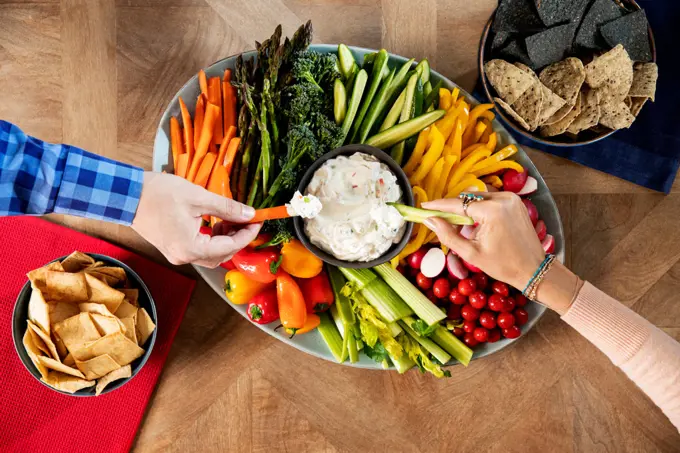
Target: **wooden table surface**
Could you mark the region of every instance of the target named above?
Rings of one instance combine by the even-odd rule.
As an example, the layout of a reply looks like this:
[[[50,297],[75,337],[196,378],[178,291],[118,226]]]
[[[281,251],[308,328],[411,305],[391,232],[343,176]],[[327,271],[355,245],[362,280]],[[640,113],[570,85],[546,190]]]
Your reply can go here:
[[[439,380],[412,371],[402,377],[393,372],[359,370],[322,361],[282,344],[250,325],[200,280],[133,448],[138,451],[272,451],[309,452],[422,451],[463,452],[680,451],[680,436],[666,418],[607,358],[551,313],[519,342],[495,355],[473,363],[469,368],[454,367],[451,379]],[[174,94],[198,69],[224,57],[253,47],[253,41],[266,39],[280,22],[288,35],[308,17],[314,21],[315,41],[385,48],[394,53],[417,58],[428,57],[433,67],[470,90],[477,76],[476,51],[482,28],[495,6],[495,0],[70,0],[0,1],[0,117],[20,125],[26,133],[54,142],[67,142],[150,170],[154,133],[163,110]],[[566,233],[568,263],[577,272],[675,337],[680,339],[680,193],[663,196],[615,178],[542,153],[529,152],[558,201]],[[79,219],[50,216],[53,220],[123,245],[162,262],[162,257],[130,229]]]

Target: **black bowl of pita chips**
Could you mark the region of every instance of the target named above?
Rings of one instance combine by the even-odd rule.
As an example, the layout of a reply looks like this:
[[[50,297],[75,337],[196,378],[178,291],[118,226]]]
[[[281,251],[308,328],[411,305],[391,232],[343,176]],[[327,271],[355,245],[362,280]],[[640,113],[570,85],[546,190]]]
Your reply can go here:
[[[12,329],[15,348],[27,370],[39,381],[51,389],[70,396],[96,396],[114,391],[132,379],[146,363],[155,343],[157,316],[154,302],[148,289],[138,275],[124,263],[104,255],[73,252],[27,274],[29,279],[18,296],[14,309]]]
[[[479,61],[480,75],[485,94],[495,105],[500,117],[516,132],[539,143],[556,146],[578,146],[598,141],[621,129],[630,127],[647,101],[654,101],[658,73],[653,35],[644,12],[634,0],[501,0],[497,9],[486,25],[480,44]]]

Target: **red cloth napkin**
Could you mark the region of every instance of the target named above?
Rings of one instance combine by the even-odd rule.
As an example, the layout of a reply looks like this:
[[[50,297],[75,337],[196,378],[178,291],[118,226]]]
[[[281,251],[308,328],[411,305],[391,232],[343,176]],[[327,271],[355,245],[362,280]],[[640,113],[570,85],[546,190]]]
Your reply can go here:
[[[0,452],[121,452],[129,450],[188,304],[195,282],[173,271],[104,241],[34,217],[0,217]],[[25,368],[15,351],[12,338],[12,313],[17,296],[27,280],[25,273],[74,250],[103,254],[120,260],[136,271],[148,286],[156,304],[158,319],[158,332],[154,348],[147,363],[132,380],[116,391],[96,397],[75,397],[63,395],[51,390],[35,379]]]

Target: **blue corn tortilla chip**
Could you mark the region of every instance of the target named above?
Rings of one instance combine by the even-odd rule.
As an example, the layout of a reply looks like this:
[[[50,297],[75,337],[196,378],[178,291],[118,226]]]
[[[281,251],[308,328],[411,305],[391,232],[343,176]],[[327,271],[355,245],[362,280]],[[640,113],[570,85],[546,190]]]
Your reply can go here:
[[[622,17],[625,12],[612,0],[595,0],[586,14],[577,32],[574,42],[574,46],[580,49],[601,50],[605,50],[607,46],[598,29],[600,25]]]
[[[528,32],[542,29],[544,26],[537,13],[534,5],[533,0],[500,0],[499,5],[496,11],[492,29],[495,33],[502,32]]]
[[[514,34],[510,32],[502,31],[495,33],[493,37],[491,46],[491,50],[494,51],[503,47],[509,42],[513,35]]]
[[[573,38],[576,30],[577,24],[571,23],[550,28],[544,31],[528,37],[525,40],[528,55],[532,63],[531,67],[534,69],[540,68],[564,59],[567,54],[570,50]]]
[[[508,43],[505,47],[498,51],[499,55],[510,62],[514,63],[518,62],[530,67],[534,65],[533,64],[529,57],[525,48],[523,40],[519,39],[514,39]]]
[[[566,22],[571,22],[580,23],[582,17],[588,5],[589,0],[534,0],[535,5],[539,16],[544,25],[549,27]]]
[[[609,45],[613,47],[621,43],[628,53],[631,59],[635,61],[648,62],[652,60],[652,56],[648,31],[648,23],[644,10],[639,10],[612,21],[600,26],[600,32]]]

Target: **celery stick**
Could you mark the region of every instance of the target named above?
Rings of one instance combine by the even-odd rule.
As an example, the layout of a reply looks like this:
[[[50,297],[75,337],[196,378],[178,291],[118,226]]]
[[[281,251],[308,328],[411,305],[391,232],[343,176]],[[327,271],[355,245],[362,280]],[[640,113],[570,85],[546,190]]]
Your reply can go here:
[[[391,332],[392,337],[395,337],[404,331],[402,330],[398,323],[399,322],[393,322],[388,324],[388,326]]]
[[[390,287],[403,299],[418,317],[425,321],[428,325],[432,325],[446,318],[446,314],[434,304],[418,289],[414,286],[399,272],[395,269],[391,267],[389,263],[385,263],[373,268],[385,282]]]
[[[443,326],[439,326],[433,333],[430,338],[434,341],[465,366],[467,367],[473,355],[473,350],[471,349]]]
[[[434,342],[428,338],[418,335],[406,322],[400,321],[401,327],[424,348],[437,359],[440,363],[445,364],[452,358],[447,352]]]
[[[357,344],[353,334],[350,331],[347,337],[347,344],[350,362],[355,364],[359,360]]]
[[[341,317],[339,311],[337,304],[333,304],[330,308],[331,317],[332,317],[335,324],[344,340],[345,337],[345,327]]]
[[[344,362],[347,357],[343,355],[343,341],[338,330],[331,319],[328,313],[320,313],[319,316],[321,321],[317,328],[336,360],[340,363]]]
[[[410,369],[415,366],[415,362],[412,360],[404,353],[398,360],[394,356],[390,355],[391,360],[397,370],[399,374],[403,374]]]
[[[379,313],[386,322],[390,323],[398,320],[413,313],[409,307],[401,298],[386,282],[379,278],[370,269],[357,269],[339,268],[345,277],[350,281],[355,283],[361,291],[361,293],[366,299]]]
[[[416,223],[423,223],[428,217],[439,217],[454,225],[474,225],[474,220],[473,218],[452,213],[434,210],[428,210],[420,208],[416,208],[401,204],[389,202],[388,204],[396,208],[405,220]]]
[[[344,325],[353,325],[356,321],[356,319],[349,300],[341,291],[344,286],[346,281],[339,269],[332,266],[327,266],[330,281],[335,297],[335,304],[331,306],[331,308],[336,307],[339,313],[340,319]]]

